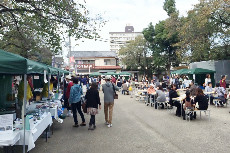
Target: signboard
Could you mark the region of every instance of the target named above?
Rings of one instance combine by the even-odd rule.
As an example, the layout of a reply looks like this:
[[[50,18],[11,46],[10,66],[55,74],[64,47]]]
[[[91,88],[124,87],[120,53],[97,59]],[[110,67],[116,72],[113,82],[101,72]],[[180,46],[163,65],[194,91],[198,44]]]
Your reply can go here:
[[[0,133],[3,132],[8,133],[13,132],[13,114],[6,114],[4,115],[0,115]]]

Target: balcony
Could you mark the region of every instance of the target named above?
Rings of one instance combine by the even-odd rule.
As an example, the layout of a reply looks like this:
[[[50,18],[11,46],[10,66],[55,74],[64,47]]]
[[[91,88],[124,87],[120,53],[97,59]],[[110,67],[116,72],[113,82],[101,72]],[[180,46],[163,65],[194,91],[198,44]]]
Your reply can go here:
[[[95,64],[77,64],[77,69],[89,69],[89,67],[92,67],[90,69],[95,69]]]

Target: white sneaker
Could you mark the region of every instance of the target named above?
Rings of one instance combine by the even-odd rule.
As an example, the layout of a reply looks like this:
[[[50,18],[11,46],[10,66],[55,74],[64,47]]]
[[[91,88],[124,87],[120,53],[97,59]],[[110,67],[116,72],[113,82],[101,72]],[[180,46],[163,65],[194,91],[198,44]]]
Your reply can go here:
[[[110,124],[107,125],[109,129],[111,126]]]
[[[112,124],[110,124],[110,127],[112,127]]]

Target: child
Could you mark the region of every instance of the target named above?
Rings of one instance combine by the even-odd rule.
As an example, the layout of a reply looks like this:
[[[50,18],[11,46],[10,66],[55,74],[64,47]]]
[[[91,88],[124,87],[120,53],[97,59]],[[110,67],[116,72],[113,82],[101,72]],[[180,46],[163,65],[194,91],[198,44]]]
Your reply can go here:
[[[185,119],[185,110],[188,109],[193,110],[194,109],[194,105],[196,105],[192,102],[194,101],[190,98],[191,95],[189,90],[187,90],[186,93],[186,97],[183,102],[184,104],[184,108],[182,113],[184,121]],[[190,119],[192,119],[192,114],[188,114],[190,115]]]

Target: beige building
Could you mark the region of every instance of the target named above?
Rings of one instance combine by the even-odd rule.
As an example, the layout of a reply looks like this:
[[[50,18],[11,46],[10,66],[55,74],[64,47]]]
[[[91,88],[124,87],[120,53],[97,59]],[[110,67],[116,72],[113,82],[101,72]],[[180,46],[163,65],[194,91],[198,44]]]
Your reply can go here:
[[[134,32],[134,27],[132,26],[126,26],[125,28],[125,32],[109,32],[110,36],[110,50],[116,52],[117,55],[119,53],[119,49],[130,41],[133,40],[135,40],[135,36],[136,37],[140,35],[143,35],[142,32]]]
[[[121,71],[121,67],[117,65],[117,56],[115,52],[111,51],[71,51],[71,56],[75,57],[74,58],[74,62],[75,72],[82,75],[89,74],[95,72],[113,72],[118,73]]]

